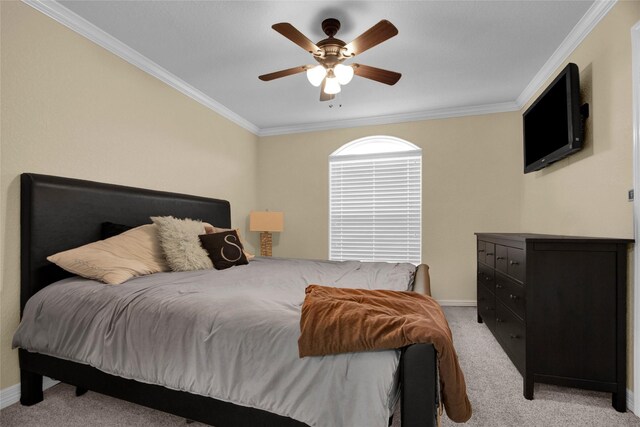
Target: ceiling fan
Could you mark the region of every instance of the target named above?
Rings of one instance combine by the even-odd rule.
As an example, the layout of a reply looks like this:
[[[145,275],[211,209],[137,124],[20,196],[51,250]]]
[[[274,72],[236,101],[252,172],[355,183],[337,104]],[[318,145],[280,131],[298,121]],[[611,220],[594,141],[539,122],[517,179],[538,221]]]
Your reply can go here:
[[[348,44],[341,40],[334,37],[340,28],[339,20],[332,18],[322,21],[322,28],[327,37],[315,44],[289,23],[282,23],[274,24],[272,28],[313,55],[319,65],[305,65],[291,68],[259,76],[259,80],[268,81],[306,71],[308,79],[313,86],[321,86],[320,101],[327,101],[333,99],[341,90],[341,85],[347,85],[355,75],[393,86],[401,77],[400,73],[356,63],[345,65],[343,62],[385,41],[398,34],[397,28],[387,20],[382,20]]]

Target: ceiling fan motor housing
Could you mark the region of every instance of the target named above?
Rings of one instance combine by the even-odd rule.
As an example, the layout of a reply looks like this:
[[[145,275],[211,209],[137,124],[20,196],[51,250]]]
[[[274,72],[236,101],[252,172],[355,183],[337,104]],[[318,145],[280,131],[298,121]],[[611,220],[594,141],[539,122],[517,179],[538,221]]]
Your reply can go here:
[[[322,23],[322,29],[328,37],[318,42],[317,45],[322,51],[321,55],[314,57],[318,62],[329,69],[342,62],[348,57],[344,55],[344,48],[347,44],[340,39],[334,38],[334,36],[340,28],[340,21],[334,18],[324,19]]]
[[[346,58],[342,53],[344,46],[347,44],[341,40],[332,37],[319,41],[317,44],[322,50],[323,54],[320,56],[315,57],[316,60],[327,68],[331,68],[337,64],[343,62]]]
[[[329,37],[331,38],[332,37],[337,33],[340,28],[340,21],[334,18],[328,18],[323,21],[321,25],[322,25],[323,32]]]

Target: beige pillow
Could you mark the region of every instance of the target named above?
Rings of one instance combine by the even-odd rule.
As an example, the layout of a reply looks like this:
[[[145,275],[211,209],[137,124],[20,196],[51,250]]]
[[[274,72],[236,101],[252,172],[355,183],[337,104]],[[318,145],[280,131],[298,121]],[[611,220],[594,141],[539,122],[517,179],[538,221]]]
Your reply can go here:
[[[204,224],[200,221],[188,219],[178,219],[171,216],[166,216],[162,217],[151,217],[151,219],[158,227],[158,237],[168,265],[174,271],[188,271],[214,268],[212,262],[204,248],[202,247],[198,236],[205,233],[205,229]]]
[[[243,247],[243,252],[248,261],[249,261],[255,258],[255,255],[250,253],[246,250],[246,242],[244,241],[238,228],[233,229],[221,228],[215,227],[210,224],[205,222],[203,224],[205,228],[206,234],[212,234],[227,231],[235,230],[238,236]]]
[[[135,277],[169,270],[163,256],[157,234],[156,225],[149,224],[135,228],[113,237],[49,256],[47,260],[70,272],[89,279],[98,280],[108,284],[117,285]]]

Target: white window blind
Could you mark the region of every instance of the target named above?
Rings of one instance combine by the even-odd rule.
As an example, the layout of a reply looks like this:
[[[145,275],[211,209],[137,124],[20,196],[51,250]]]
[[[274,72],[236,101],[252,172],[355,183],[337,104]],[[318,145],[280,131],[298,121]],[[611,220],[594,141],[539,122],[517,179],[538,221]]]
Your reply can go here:
[[[421,263],[421,149],[410,151],[381,153],[377,154],[339,155],[330,157],[330,260],[353,260]]]

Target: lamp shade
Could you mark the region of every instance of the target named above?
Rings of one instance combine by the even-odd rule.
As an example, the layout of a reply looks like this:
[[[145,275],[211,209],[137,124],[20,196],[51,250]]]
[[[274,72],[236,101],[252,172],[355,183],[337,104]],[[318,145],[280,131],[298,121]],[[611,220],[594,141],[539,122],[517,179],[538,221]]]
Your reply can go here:
[[[334,73],[340,85],[345,85],[349,83],[352,79],[354,74],[354,69],[350,66],[342,64],[337,64],[334,68]]]
[[[340,85],[338,82],[337,78],[333,77],[332,78],[328,77],[327,76],[324,91],[327,94],[336,94],[340,92],[341,90]]]
[[[271,232],[282,232],[284,225],[284,212],[264,211],[250,211],[250,223],[249,225],[250,231]]]
[[[320,85],[327,74],[327,70],[322,65],[318,65],[312,68],[307,69],[306,73],[309,81],[312,85],[318,87]]]

